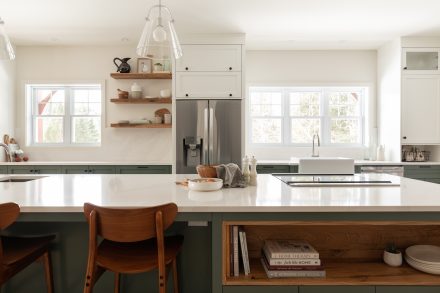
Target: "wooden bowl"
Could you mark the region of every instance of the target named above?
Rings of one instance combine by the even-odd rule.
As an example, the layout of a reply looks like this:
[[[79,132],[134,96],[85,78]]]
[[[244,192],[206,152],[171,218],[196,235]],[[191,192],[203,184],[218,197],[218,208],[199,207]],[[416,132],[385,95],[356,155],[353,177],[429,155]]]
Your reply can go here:
[[[198,175],[203,178],[217,178],[217,175],[215,167],[210,165],[198,165],[196,168]]]

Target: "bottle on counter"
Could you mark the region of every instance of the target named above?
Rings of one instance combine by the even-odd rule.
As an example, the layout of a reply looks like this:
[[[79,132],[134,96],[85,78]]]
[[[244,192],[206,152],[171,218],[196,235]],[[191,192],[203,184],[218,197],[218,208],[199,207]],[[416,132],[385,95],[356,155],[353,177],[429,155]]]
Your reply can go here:
[[[377,147],[376,156],[376,160],[379,161],[384,161],[385,159],[385,147],[384,145],[380,145]]]
[[[242,167],[244,179],[247,185],[248,183],[249,185],[250,179],[249,160],[250,159],[246,156],[245,156],[242,161]]]
[[[252,186],[256,186],[257,184],[257,169],[256,171],[257,165],[257,161],[255,157],[253,155],[252,158],[250,161],[251,166],[250,177],[249,185]]]

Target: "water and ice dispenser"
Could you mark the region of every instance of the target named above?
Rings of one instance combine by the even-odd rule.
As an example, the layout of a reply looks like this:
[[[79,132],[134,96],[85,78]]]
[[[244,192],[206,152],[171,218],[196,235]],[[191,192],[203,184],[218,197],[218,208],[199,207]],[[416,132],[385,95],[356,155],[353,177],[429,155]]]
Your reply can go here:
[[[198,165],[202,164],[202,155],[203,139],[200,137],[185,137],[183,140],[184,163],[185,167],[195,167]]]

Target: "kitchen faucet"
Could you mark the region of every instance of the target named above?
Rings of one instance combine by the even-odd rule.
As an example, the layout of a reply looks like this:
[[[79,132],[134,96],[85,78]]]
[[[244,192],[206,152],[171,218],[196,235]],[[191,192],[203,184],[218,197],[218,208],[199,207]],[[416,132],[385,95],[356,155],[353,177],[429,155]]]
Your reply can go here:
[[[9,146],[5,144],[0,142],[0,147],[3,147],[5,149],[7,157],[7,162],[12,162],[12,158],[11,153]]]
[[[316,154],[315,151],[315,137],[317,140],[317,147],[321,146],[320,145],[320,139],[318,134],[314,134],[312,140],[312,157],[319,157],[319,151],[316,147]]]

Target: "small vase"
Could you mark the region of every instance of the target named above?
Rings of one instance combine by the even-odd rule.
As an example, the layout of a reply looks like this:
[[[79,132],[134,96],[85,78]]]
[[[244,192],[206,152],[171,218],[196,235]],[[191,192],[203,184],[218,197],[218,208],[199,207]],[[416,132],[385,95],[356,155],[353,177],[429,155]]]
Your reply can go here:
[[[400,251],[396,252],[398,253],[393,253],[386,251],[384,251],[383,255],[383,259],[386,264],[393,267],[397,267],[402,265],[402,255]]]

